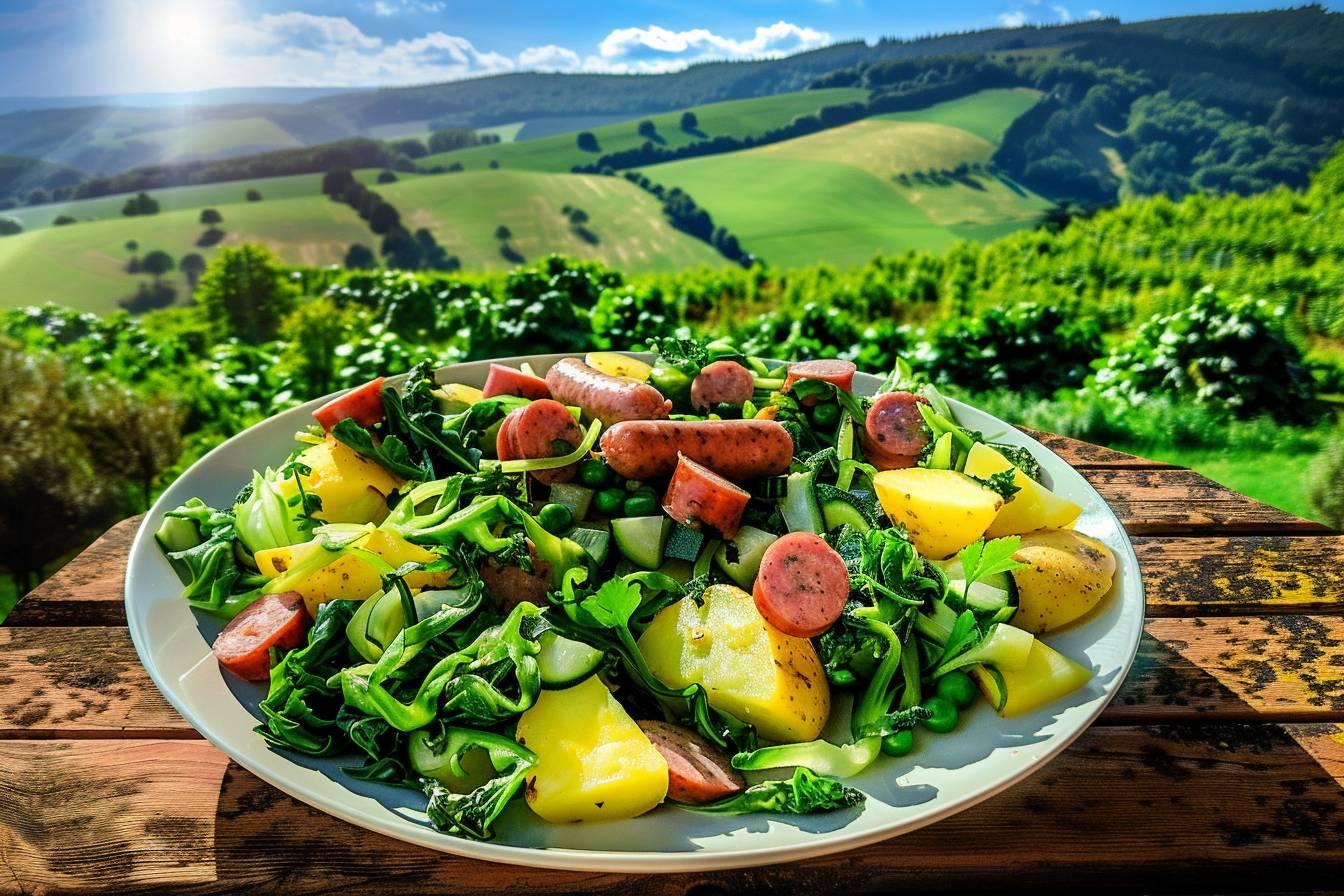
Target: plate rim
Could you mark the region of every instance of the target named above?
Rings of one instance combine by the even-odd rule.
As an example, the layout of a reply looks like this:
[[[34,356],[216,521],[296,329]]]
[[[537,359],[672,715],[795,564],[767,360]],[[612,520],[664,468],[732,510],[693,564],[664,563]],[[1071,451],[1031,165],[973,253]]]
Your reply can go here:
[[[747,847],[710,852],[615,851],[583,848],[518,846],[458,838],[421,826],[387,826],[365,816],[346,802],[319,792],[312,787],[257,768],[231,750],[164,679],[149,653],[146,635],[133,608],[133,560],[147,550],[157,551],[153,524],[167,509],[165,498],[172,485],[188,477],[246,435],[289,412],[315,408],[350,389],[341,389],[272,415],[244,429],[210,450],[174,479],[145,514],[128,551],[123,596],[129,633],[142,666],[165,699],[204,739],[251,774],[309,806],[362,829],[439,852],[509,865],[556,870],[637,874],[669,874],[757,867],[777,862],[819,858],[885,841],[936,823],[990,799],[1039,772],[1093,726],[1118,693],[1130,673],[1141,643],[1146,592],[1132,538],[1108,503],[1082,473],[1033,436],[983,410],[951,397],[946,399],[954,410],[970,410],[995,420],[1076,473],[1120,534],[1124,551],[1117,568],[1132,573],[1140,611],[1136,632],[1113,679],[1104,685],[1102,700],[1068,732],[1052,735],[1047,749],[997,780],[948,798],[936,809],[913,818],[881,823],[870,829],[846,833],[847,826],[815,835],[815,842]],[[551,363],[583,353],[562,352],[489,358],[435,366],[435,376],[464,365]],[[622,352],[649,360],[650,352]],[[385,378],[399,384],[405,373]],[[861,371],[859,375],[881,377]]]

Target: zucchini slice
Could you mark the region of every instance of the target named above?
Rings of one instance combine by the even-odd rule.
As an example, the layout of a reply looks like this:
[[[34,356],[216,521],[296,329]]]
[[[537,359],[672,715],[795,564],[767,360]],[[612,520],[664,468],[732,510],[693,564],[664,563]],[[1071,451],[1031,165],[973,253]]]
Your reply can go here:
[[[744,590],[751,591],[765,551],[779,537],[771,533],[751,526],[743,526],[732,541],[722,543],[715,552],[714,559],[719,568]]]
[[[540,650],[537,656],[538,669],[542,687],[546,689],[564,689],[585,680],[600,668],[605,658],[605,652],[585,643],[566,638],[549,629],[540,636]]]
[[[635,565],[648,570],[655,570],[662,565],[669,537],[675,523],[665,515],[654,516],[619,518],[611,520],[612,536],[620,552]]]

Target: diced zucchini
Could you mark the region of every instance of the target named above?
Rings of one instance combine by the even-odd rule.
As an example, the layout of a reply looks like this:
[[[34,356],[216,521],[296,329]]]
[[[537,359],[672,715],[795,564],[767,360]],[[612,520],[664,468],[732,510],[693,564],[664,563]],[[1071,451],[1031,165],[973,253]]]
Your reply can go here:
[[[589,524],[575,527],[566,537],[582,546],[598,565],[606,561],[609,552],[611,539],[611,533],[606,527]]]
[[[714,558],[719,568],[744,590],[751,591],[765,551],[779,536],[751,526],[743,526],[732,541],[721,544],[715,553]]]
[[[165,517],[154,536],[160,547],[165,553],[185,551],[197,546],[202,542],[201,536],[197,526],[193,520],[175,517]]]
[[[816,499],[814,483],[815,472],[810,471],[788,474],[786,493],[781,509],[785,523],[791,532],[798,531],[809,532],[820,535],[825,531],[825,524]]]
[[[595,673],[601,666],[605,657],[604,651],[582,642],[569,639],[559,635],[554,630],[549,630],[540,635],[540,650],[537,656],[538,668],[542,687],[548,689],[562,689],[578,683]]]
[[[592,489],[572,483],[554,483],[550,489],[550,502],[565,505],[572,511],[574,520],[579,521],[584,519],[590,507],[594,494]]]
[[[668,540],[674,524],[670,518],[664,515],[656,516],[619,518],[611,521],[612,535],[620,552],[635,565],[651,570],[657,569],[663,561]]]
[[[496,775],[487,750],[482,748],[475,748],[465,751],[454,768],[453,756],[455,751],[450,749],[437,754],[430,746],[433,737],[428,730],[422,729],[411,733],[408,743],[408,757],[412,768],[417,774],[437,781],[455,793],[470,793],[488,781]]]
[[[705,536],[703,532],[695,530],[683,525],[677,525],[673,529],[666,546],[665,553],[665,558],[683,560],[693,563],[699,555],[705,540]]]
[[[860,532],[868,532],[876,520],[877,509],[870,499],[866,501],[858,495],[820,482],[815,488],[817,497],[820,504],[826,530],[830,531],[848,525]]]

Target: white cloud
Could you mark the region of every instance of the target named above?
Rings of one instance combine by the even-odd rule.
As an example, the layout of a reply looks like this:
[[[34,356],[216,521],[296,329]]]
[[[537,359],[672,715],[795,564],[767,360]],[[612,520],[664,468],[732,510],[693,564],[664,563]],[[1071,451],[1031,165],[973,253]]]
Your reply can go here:
[[[1027,21],[1027,14],[1022,10],[1016,10],[1011,12],[999,14],[997,18],[1000,24],[1006,28],[1016,28],[1023,27]]]
[[[1089,9],[1086,14],[1086,18],[1090,20],[1095,20],[1103,17],[1103,13],[1097,9]]]
[[[1068,23],[1072,21],[1072,15],[1069,9],[1061,5],[1053,5],[1052,9],[1058,17],[1061,23]]]
[[[664,71],[671,62],[675,68],[701,60],[752,57],[774,57],[823,46],[832,41],[828,33],[782,21],[770,25],[757,27],[752,37],[741,41],[701,28],[675,32],[659,26],[619,28],[612,31],[600,42],[598,49],[598,67],[628,71]]]
[[[525,48],[519,55],[519,64],[526,68],[553,71],[573,70],[579,68],[582,62],[579,54],[568,48],[552,44],[542,46]]]
[[[376,15],[382,17],[389,17],[394,15],[396,11],[394,7],[382,0],[374,3],[373,10]]]

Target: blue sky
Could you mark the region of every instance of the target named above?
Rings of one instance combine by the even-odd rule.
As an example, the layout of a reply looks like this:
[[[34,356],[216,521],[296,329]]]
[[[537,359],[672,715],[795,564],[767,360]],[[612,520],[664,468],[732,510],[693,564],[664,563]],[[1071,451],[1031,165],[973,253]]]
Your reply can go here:
[[[555,0],[351,0],[344,2],[303,2],[299,0],[0,0],[0,95],[102,94],[267,85],[337,86],[423,83],[521,69],[634,72],[671,70],[699,60],[781,55],[837,41],[1074,21],[1105,15],[1127,20],[1263,8],[1267,3],[1234,0],[957,0],[941,3],[891,2],[887,0],[665,0],[566,2]]]

